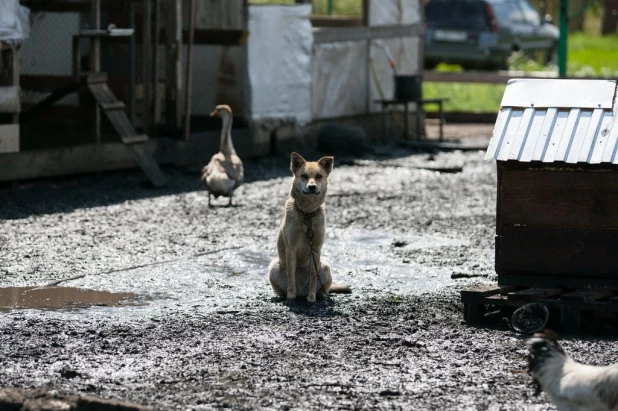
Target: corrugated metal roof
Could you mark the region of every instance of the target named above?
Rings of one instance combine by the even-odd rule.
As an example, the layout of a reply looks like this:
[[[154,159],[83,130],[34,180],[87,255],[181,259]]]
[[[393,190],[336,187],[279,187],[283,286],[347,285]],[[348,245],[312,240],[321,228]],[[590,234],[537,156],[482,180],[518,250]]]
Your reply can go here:
[[[523,79],[508,82],[501,107],[487,152],[486,158],[492,158],[502,161],[506,160],[579,163],[609,163],[618,164],[618,108],[616,104],[616,82],[605,80],[553,80]],[[527,106],[522,104],[527,97],[530,102]],[[556,95],[551,95],[550,90],[556,90]],[[581,102],[581,106],[577,106],[577,101]]]
[[[571,108],[585,108],[594,109],[599,108],[612,109],[617,81],[610,80],[535,79],[513,79],[508,81],[506,89],[500,107]]]

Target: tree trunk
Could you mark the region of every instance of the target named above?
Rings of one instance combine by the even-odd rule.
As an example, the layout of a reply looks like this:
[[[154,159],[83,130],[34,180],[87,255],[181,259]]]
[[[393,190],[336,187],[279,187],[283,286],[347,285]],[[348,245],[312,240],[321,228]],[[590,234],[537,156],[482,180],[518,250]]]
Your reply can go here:
[[[618,27],[618,0],[605,0],[605,5],[601,35],[611,34],[615,33]]]
[[[580,13],[577,17],[570,19],[569,24],[570,31],[577,32],[582,32],[584,29],[584,13]],[[574,12],[579,12],[586,2],[582,0],[571,0],[569,6],[571,16]]]

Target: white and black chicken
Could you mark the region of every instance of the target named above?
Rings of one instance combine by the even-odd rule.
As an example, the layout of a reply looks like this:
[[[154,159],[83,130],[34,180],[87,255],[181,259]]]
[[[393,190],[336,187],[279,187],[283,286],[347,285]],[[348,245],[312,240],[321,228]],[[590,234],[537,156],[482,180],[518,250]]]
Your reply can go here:
[[[546,330],[542,333],[538,333],[526,341],[529,349],[529,370],[537,387],[537,394],[542,390],[547,393],[553,403],[559,411],[618,411],[618,364],[603,366],[593,366],[578,363],[569,356],[557,342],[556,334],[550,330]]]

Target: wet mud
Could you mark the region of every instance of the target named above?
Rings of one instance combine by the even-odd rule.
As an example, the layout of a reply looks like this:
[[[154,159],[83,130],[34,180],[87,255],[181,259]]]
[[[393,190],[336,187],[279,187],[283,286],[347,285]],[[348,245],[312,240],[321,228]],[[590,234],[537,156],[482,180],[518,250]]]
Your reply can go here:
[[[199,169],[167,170],[171,186],[159,191],[148,188],[139,172],[127,172],[29,183],[0,192],[4,202],[0,209],[0,287],[65,287],[137,295],[146,304],[128,304],[134,297],[104,306],[89,303],[88,308],[40,310],[14,309],[0,314],[0,387],[47,388],[65,395],[88,395],[136,402],[160,409],[422,409],[551,410],[545,395],[536,397],[527,370],[524,336],[510,328],[510,313],[492,312],[482,328],[463,324],[459,290],[496,280],[493,265],[495,222],[495,164],[483,160],[483,152],[419,154],[394,150],[390,157],[368,158],[361,163],[335,164],[327,195],[327,232],[323,252],[332,264],[334,280],[352,285],[353,294],[330,296],[311,305],[303,301],[288,303],[275,297],[266,278],[267,265],[276,254],[276,236],[290,184],[288,158],[271,158],[245,162],[247,182],[235,196],[237,207],[209,206],[198,181]],[[563,346],[578,360],[598,365],[618,362],[618,341],[611,329],[598,336],[563,336]]]
[[[106,291],[99,291],[75,288],[73,287],[8,287],[4,288],[0,288],[0,312],[8,312],[13,309],[38,309],[42,310],[57,309],[73,309],[86,308],[94,306],[101,306],[105,307],[132,304],[139,304],[136,295],[131,293],[114,293]]]

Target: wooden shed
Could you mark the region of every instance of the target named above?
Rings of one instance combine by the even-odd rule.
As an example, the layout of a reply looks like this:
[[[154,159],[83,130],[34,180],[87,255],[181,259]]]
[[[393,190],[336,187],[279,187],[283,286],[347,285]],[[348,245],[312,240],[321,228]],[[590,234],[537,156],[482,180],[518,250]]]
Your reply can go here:
[[[497,160],[497,199],[495,265],[499,286],[528,286],[565,288],[618,290],[618,181],[618,107],[616,103],[616,80],[562,80],[515,79],[508,82],[492,137],[487,152],[487,158]]]
[[[182,166],[203,164],[218,148],[220,122],[208,115],[216,104],[224,102],[234,108],[234,144],[241,158],[265,155],[283,148],[317,144],[317,136],[324,123],[336,121],[361,126],[368,135],[382,135],[382,121],[392,116],[395,124],[406,112],[382,114],[382,106],[374,101],[393,98],[394,90],[393,69],[384,50],[388,49],[400,75],[421,76],[422,68],[423,9],[421,0],[362,0],[362,15],[346,18],[313,15],[311,0],[299,0],[291,4],[253,4],[248,0],[20,0],[32,11],[30,36],[20,49],[19,62],[20,115],[11,114],[11,133],[19,126],[19,149],[4,149],[6,138],[0,140],[0,182],[135,167],[133,151],[138,143],[153,164]],[[140,141],[127,146],[107,112],[122,118],[123,130],[139,132]],[[92,88],[103,88],[114,95],[113,101],[99,101]],[[7,119],[0,107],[0,124]],[[94,72],[102,74],[87,79]]]

